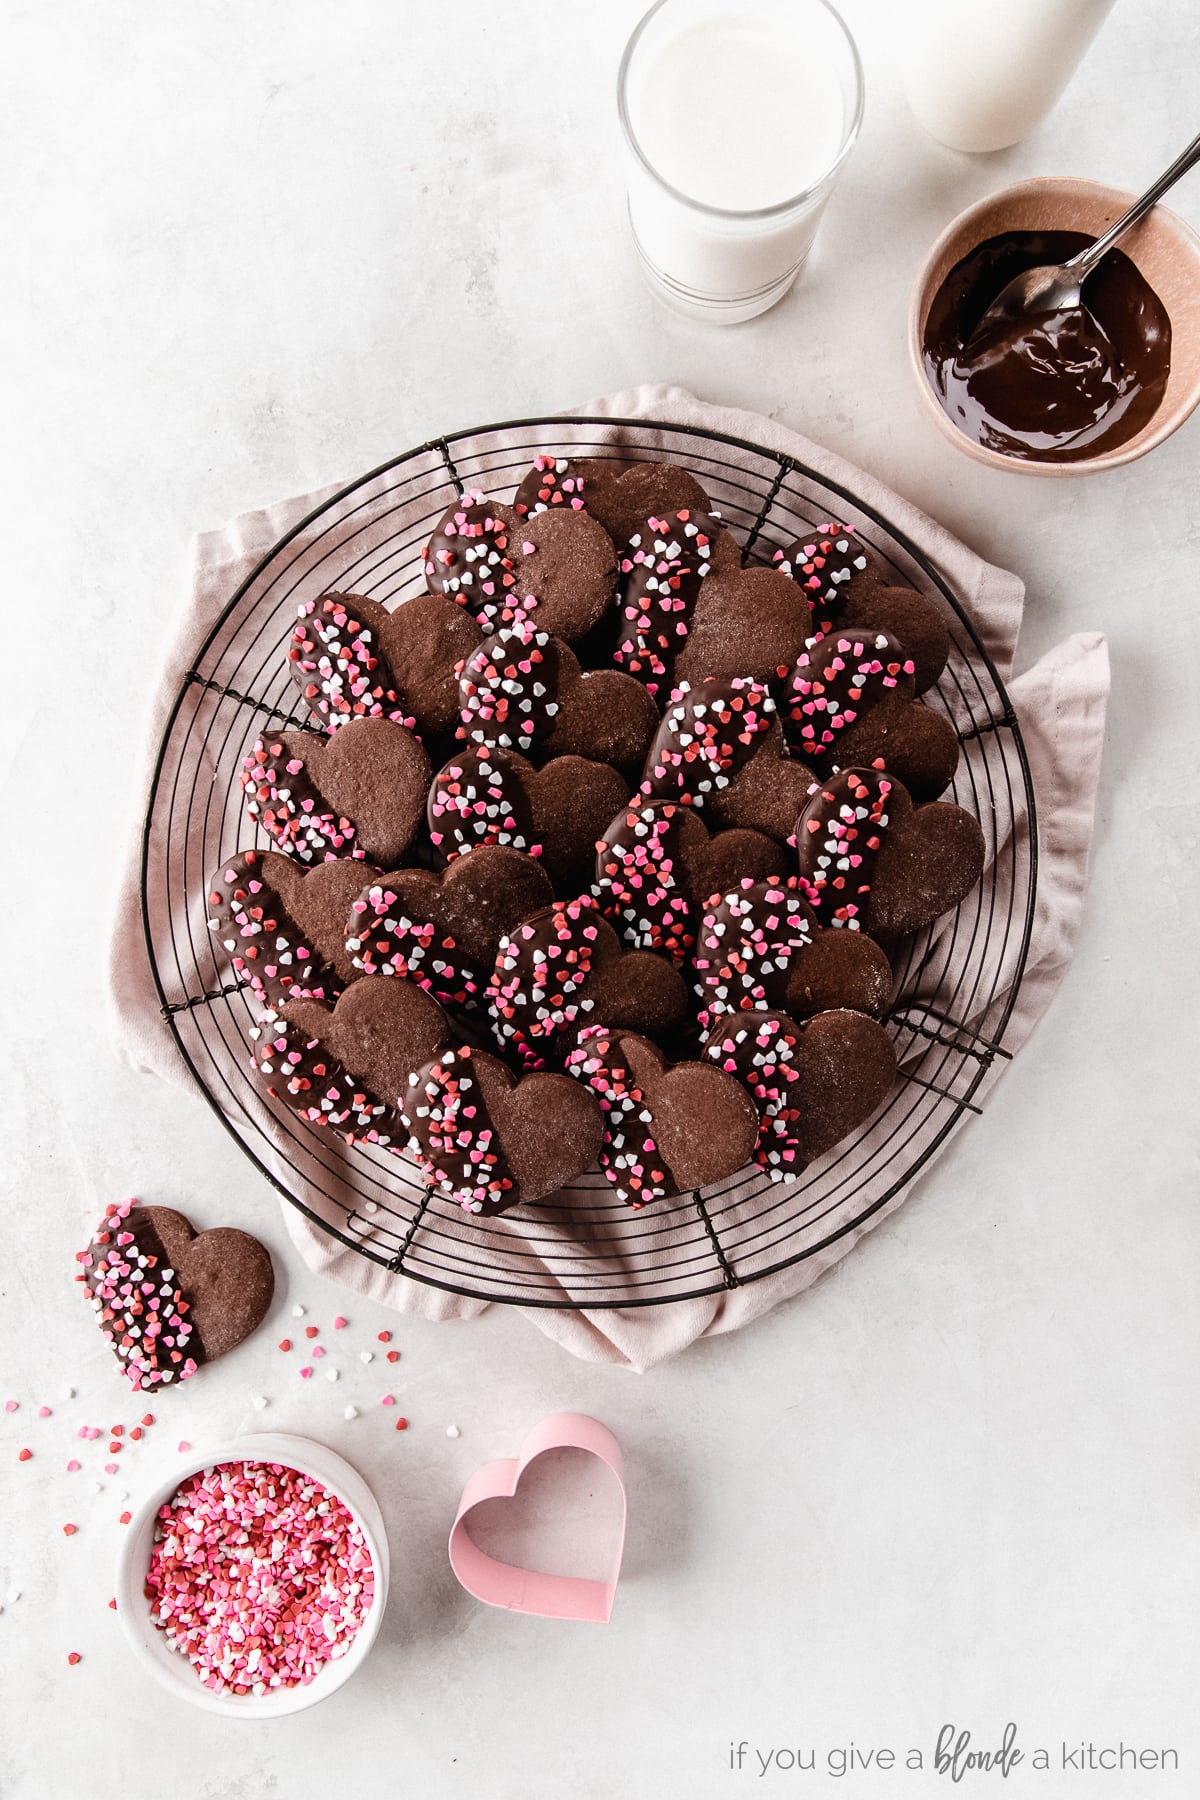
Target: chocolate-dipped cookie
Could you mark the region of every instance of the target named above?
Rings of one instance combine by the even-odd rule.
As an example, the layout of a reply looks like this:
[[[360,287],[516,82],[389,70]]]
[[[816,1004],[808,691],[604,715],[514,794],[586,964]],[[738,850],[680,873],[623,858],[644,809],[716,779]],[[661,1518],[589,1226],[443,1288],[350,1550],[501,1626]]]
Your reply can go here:
[[[443,1004],[466,1006],[480,999],[491,975],[500,939],[526,916],[553,902],[553,887],[539,861],[516,850],[487,845],[467,857],[458,858],[439,874],[423,869],[402,870],[369,883],[356,894],[344,918],[345,949],[356,972],[412,980]]]
[[[979,880],[984,868],[984,841],[978,822],[960,807],[937,801],[915,807],[905,787],[888,774],[874,769],[845,769],[815,789],[797,820],[796,835],[799,883],[823,924],[891,937],[916,931],[959,904]]]
[[[640,683],[614,670],[583,671],[568,644],[522,624],[487,638],[465,663],[460,675],[460,737],[473,746],[487,746],[528,755],[538,748],[545,757],[573,755],[623,768],[639,765],[658,722],[657,707]]]
[[[830,1007],[851,1008],[877,1016],[887,1008],[891,983],[890,965],[879,947],[866,938],[821,931],[814,912],[797,885],[777,879],[754,883],[744,878],[737,888],[709,902],[699,922],[693,956],[694,987],[699,1003],[697,1018],[704,1028],[724,1013],[756,1007],[779,1008],[798,1018]],[[846,938],[845,944],[825,941],[835,936]]]
[[[620,773],[605,763],[574,756],[553,757],[538,770],[522,755],[486,745],[462,749],[439,771],[430,789],[427,816],[434,851],[451,862],[483,844],[503,845],[540,858],[556,889],[567,897],[588,885],[595,842],[616,809],[628,799],[628,787]]]
[[[458,669],[482,639],[482,629],[464,609],[442,594],[420,594],[391,610],[362,595],[333,592],[301,604],[288,653],[287,669],[315,722],[331,733],[355,717],[377,717],[413,726],[423,738],[443,736],[452,729],[458,713]]]
[[[677,1027],[686,1012],[687,996],[685,983],[673,964],[655,954],[625,950],[591,898],[561,901],[528,917],[501,940],[488,993],[493,1029],[502,1048],[516,1052],[527,1067],[538,1067],[560,1047],[554,1040],[594,1021],[657,1035]]]
[[[603,1122],[596,1102],[565,1075],[532,1073],[519,1079],[498,1058],[467,1046],[449,1049],[414,1072],[401,1099],[402,1114],[410,1134],[409,1147],[422,1164],[435,1191],[473,1213],[496,1214],[518,1204],[532,1204],[551,1195],[583,1173],[599,1155]]]
[[[741,1081],[756,1103],[761,1124],[754,1157],[775,1181],[794,1175],[868,1119],[889,1092],[896,1075],[896,1059],[891,1039],[879,1024],[855,1011],[825,1011],[801,1023],[778,1011],[752,1010],[721,1017],[705,1040],[702,1054],[717,1067]]]
[[[753,1101],[736,1080],[701,1061],[670,1064],[654,1044],[634,1033],[597,1026],[586,1029],[567,1059],[567,1070],[596,1094],[604,1115],[604,1143],[599,1155],[600,1167],[622,1201],[634,1210],[665,1197],[709,1186],[737,1172],[751,1158],[758,1134],[758,1115]]]
[[[664,516],[654,515],[638,526],[621,561],[623,584],[620,626],[612,660],[643,682],[651,694],[667,693],[673,685],[675,662],[685,645],[703,581],[717,569],[739,569],[740,555],[736,542],[714,514],[685,507]]]
[[[260,1004],[274,1009],[290,998],[312,998],[332,1001],[357,974],[344,946],[344,922],[350,902],[361,890],[366,871],[363,861],[345,857],[306,868],[280,853],[248,849],[225,861],[210,876],[207,892],[210,930],[217,960],[227,959],[234,974],[245,983]]]
[[[247,814],[284,848],[303,863],[315,863],[345,855],[387,866],[401,861],[422,819],[431,772],[427,753],[413,732],[382,719],[359,717],[342,726],[329,741],[309,732],[284,732],[261,738],[243,761],[241,776]]]
[[[624,551],[644,521],[652,515],[663,516],[683,509],[710,510],[708,495],[693,474],[672,464],[603,458],[585,459],[539,456],[518,487],[513,509],[523,518],[551,508],[585,511],[602,525],[619,551]]]
[[[165,1386],[190,1377],[202,1365],[232,1350],[255,1330],[268,1311],[275,1287],[270,1255],[255,1238],[237,1229],[220,1227],[197,1233],[186,1217],[174,1209],[129,1200],[106,1208],[104,1219],[76,1260],[101,1331],[134,1390]]]

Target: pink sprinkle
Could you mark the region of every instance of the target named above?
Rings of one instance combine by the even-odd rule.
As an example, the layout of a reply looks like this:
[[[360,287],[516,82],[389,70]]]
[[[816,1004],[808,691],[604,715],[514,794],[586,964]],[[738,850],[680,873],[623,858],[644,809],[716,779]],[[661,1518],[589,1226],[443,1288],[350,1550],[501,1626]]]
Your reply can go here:
[[[340,1330],[345,1329],[347,1325],[347,1320],[343,1317],[339,1315],[333,1320],[333,1330]]]
[[[191,1450],[192,1446],[188,1440],[180,1440],[177,1446],[178,1453],[185,1453]]]
[[[324,1357],[326,1353],[325,1347],[317,1345],[312,1348],[311,1354],[315,1360]]]
[[[381,1404],[386,1407],[390,1407],[396,1404],[395,1396],[389,1393],[384,1395],[381,1400]]]
[[[105,1472],[111,1475],[118,1474],[120,1465],[115,1462],[111,1462],[104,1465]]]
[[[37,1410],[37,1416],[42,1419],[47,1418],[52,1416],[51,1410],[48,1406],[42,1405]]]
[[[85,1432],[88,1441],[94,1441],[100,1438],[102,1434],[99,1428],[93,1427],[86,1427]]]
[[[258,1694],[309,1683],[326,1663],[345,1654],[374,1601],[374,1570],[360,1529],[343,1503],[313,1479],[283,1465],[245,1462],[219,1465],[190,1476],[159,1511],[146,1581],[152,1619],[173,1649],[192,1663],[202,1683],[215,1693]]]
[[[301,1378],[306,1380],[312,1377],[314,1372],[312,1366],[305,1366],[300,1369],[299,1373]]]
[[[69,1537],[76,1534],[78,1527],[73,1523],[66,1523],[62,1528],[63,1534]]]
[[[67,1472],[73,1473],[79,1472],[82,1466],[79,1461],[72,1459],[66,1465]]]

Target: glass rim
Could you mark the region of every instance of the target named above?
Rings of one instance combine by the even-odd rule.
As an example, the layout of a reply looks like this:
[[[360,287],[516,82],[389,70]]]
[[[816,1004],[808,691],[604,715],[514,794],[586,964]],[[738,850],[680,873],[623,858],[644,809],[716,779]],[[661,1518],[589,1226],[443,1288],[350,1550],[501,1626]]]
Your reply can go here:
[[[657,0],[638,21],[625,46],[617,74],[617,102],[619,119],[626,142],[641,166],[658,185],[682,204],[711,217],[746,222],[766,220],[785,214],[817,193],[834,175],[845,160],[857,137],[863,117],[865,101],[865,80],[862,62],[856,42],[845,21],[830,0],[808,0],[829,15],[848,50],[855,91],[855,103],[836,155],[817,181],[793,195],[765,207],[748,209],[722,207],[700,200],[676,187],[655,168],[645,153],[633,128],[627,103],[627,85],[632,62],[645,31],[653,18],[673,0]]]

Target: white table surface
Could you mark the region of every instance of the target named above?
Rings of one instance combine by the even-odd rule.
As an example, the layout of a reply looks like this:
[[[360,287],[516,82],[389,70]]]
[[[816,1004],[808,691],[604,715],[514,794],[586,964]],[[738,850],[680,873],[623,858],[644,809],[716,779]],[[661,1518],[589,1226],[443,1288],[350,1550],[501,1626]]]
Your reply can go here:
[[[1200,1794],[1196,1710],[1196,1166],[1197,868],[1195,696],[1198,424],[1115,476],[1067,484],[995,476],[956,454],[919,414],[902,343],[908,285],[925,246],[954,212],[999,185],[1041,171],[1141,183],[1196,131],[1200,18],[1169,0],[1123,0],[1051,121],[1022,148],[974,160],[939,147],[913,124],[896,83],[886,0],[846,0],[870,74],[867,123],[804,285],[765,319],[724,334],[663,314],[642,289],[625,228],[612,95],[615,60],[640,0],[562,7],[205,0],[194,6],[23,0],[7,10],[4,85],[7,646],[20,652],[6,693],[3,1097],[10,1238],[0,1277],[0,1394],[22,1404],[0,1420],[0,1794],[7,1800],[307,1800],[311,1796],[716,1796],[751,1791],[927,1797],[951,1786],[927,1771],[936,1732],[949,1720],[991,1746],[1011,1718],[1027,1755],[1005,1792],[1151,1797]],[[1089,901],[1076,960],[1052,1012],[988,1106],[903,1209],[799,1303],[645,1377],[576,1364],[510,1311],[452,1327],[388,1318],[302,1271],[270,1194],[202,1103],[117,1066],[103,998],[107,911],[130,818],[146,691],[186,582],[191,536],[236,512],[361,470],[445,428],[570,406],[641,379],[668,379],[782,419],[867,467],[1029,583],[1022,664],[1071,629],[1107,631],[1116,668]],[[315,1433],[351,1457],[380,1491],[393,1535],[394,1596],[381,1643],[358,1679],[323,1708],[261,1728],[208,1718],[141,1684],[108,1608],[121,1502],[169,1470],[176,1446],[270,1424]],[[73,1255],[105,1203],[131,1192],[259,1233],[277,1256],[279,1299],[260,1336],[155,1410],[162,1421],[97,1497],[88,1486],[103,1446],[76,1446],[75,1426],[138,1416],[71,1284]],[[476,1606],[449,1577],[442,1544],[463,1476],[558,1408],[593,1410],[617,1431],[629,1459],[631,1525],[625,1579],[609,1629],[532,1622]],[[302,1382],[275,1347],[298,1301],[324,1330],[341,1309],[355,1350],[390,1322],[403,1358],[389,1377],[413,1428],[397,1438],[376,1403],[384,1378],[346,1354],[340,1383]],[[1082,1741],[1176,1749],[1179,1773],[1033,1772],[1032,1749]],[[922,1751],[927,1769],[830,1775],[825,1755],[849,1744]],[[758,1775],[754,1751],[816,1749],[818,1773]],[[1200,179],[1176,203],[1200,224]]]

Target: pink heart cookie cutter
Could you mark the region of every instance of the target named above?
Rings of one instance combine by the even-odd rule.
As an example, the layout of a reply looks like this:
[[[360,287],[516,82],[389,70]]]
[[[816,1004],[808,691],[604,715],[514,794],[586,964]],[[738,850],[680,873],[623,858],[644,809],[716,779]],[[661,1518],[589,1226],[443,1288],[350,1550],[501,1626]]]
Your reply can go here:
[[[557,1413],[529,1430],[518,1457],[487,1463],[469,1478],[462,1493],[448,1545],[451,1566],[459,1582],[474,1598],[492,1606],[548,1618],[607,1623],[611,1619],[623,1554],[627,1509],[621,1452],[614,1435],[594,1418],[578,1413]],[[606,1580],[554,1575],[505,1563],[483,1552],[469,1536],[468,1516],[486,1500],[513,1499],[528,1465],[549,1450],[581,1449],[605,1464],[614,1475],[620,1495],[620,1531],[610,1575]]]

